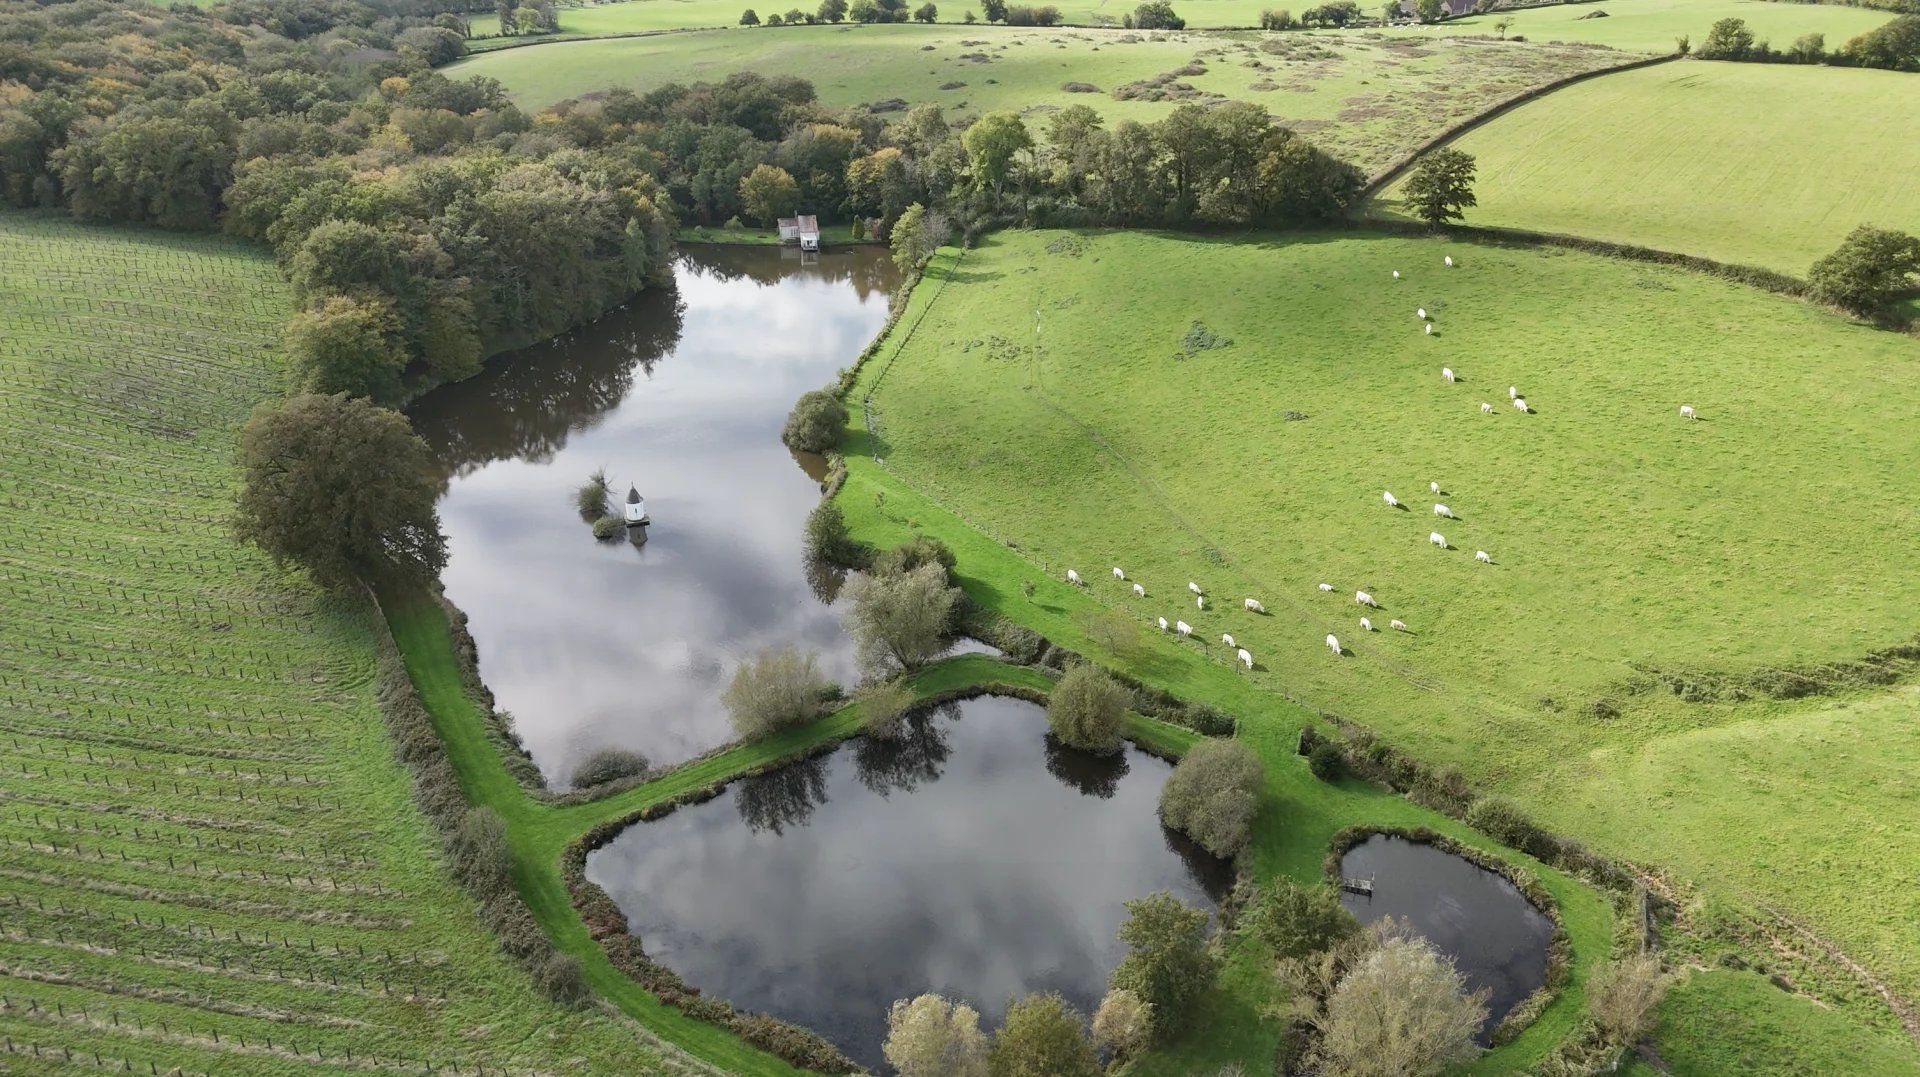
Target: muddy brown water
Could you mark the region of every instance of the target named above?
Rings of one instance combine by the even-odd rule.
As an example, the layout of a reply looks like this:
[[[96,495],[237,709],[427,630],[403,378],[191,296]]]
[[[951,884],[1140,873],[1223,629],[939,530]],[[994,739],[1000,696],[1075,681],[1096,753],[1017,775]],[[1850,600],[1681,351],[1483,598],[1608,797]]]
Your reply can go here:
[[[899,743],[857,739],[828,755],[733,785],[722,797],[632,827],[589,857],[586,875],[615,898],[649,954],[707,993],[815,1029],[859,1062],[879,1069],[889,1004],[929,991],[971,1003],[993,1028],[1010,1000],[1032,991],[1057,990],[1086,1014],[1096,1006],[1124,949],[1115,937],[1128,901],[1163,889],[1212,910],[1231,882],[1231,867],[1158,824],[1157,797],[1171,765],[1133,749],[1109,759],[1062,747],[1046,736],[1044,710],[1024,700],[984,697],[949,705],[917,720]]]
[[[561,338],[491,361],[479,376],[428,394],[409,411],[449,481],[440,509],[451,552],[443,579],[449,598],[469,615],[484,678],[550,782],[562,788],[580,760],[603,745],[637,749],[658,765],[681,761],[730,738],[719,696],[739,661],[763,647],[790,643],[819,652],[824,674],[851,686],[857,670],[830,579],[810,578],[800,552],[804,519],[817,502],[824,461],[788,451],[777,435],[798,395],[831,382],[881,329],[898,276],[881,247],[830,250],[804,265],[794,250],[708,247],[681,254],[671,287],[649,290],[625,309]],[[575,507],[575,491],[597,468],[605,468],[619,501],[632,483],[645,496],[652,521],[642,544],[596,541]]]

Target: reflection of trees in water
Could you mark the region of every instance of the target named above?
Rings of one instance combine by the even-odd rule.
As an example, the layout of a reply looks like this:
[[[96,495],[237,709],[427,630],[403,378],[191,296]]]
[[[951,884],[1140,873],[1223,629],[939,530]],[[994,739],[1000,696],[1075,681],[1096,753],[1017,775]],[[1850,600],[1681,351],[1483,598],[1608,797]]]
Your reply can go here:
[[[824,605],[833,605],[850,576],[847,570],[812,556],[803,556],[803,573],[809,588],[814,597]]]
[[[816,809],[828,802],[827,787],[828,756],[822,755],[781,767],[764,775],[744,779],[735,786],[734,801],[742,820],[755,832],[770,831],[780,835],[787,826],[804,826]]]
[[[773,285],[788,277],[802,275],[832,283],[850,283],[863,302],[873,293],[890,294],[899,284],[899,274],[884,246],[874,245],[832,248],[804,263],[797,248],[780,247],[773,257],[765,247],[707,245],[683,249],[681,266],[706,273],[723,282],[748,280],[763,286]]]
[[[857,777],[866,787],[884,798],[894,791],[911,792],[923,783],[939,780],[952,749],[938,721],[943,717],[950,722],[959,718],[958,706],[947,704],[935,710],[912,713],[903,720],[899,735],[890,739],[873,736],[860,738],[853,749]]]
[[[649,378],[655,365],[677,345],[683,328],[684,305],[675,289],[661,287],[644,292],[625,308],[566,335],[492,362],[472,379],[437,389],[410,410],[412,420],[450,475],[463,475],[496,460],[515,458],[545,460],[563,446],[570,432],[591,424],[616,407],[632,389],[636,373]]]
[[[1205,893],[1217,903],[1224,902],[1236,881],[1233,861],[1215,856],[1183,833],[1161,826],[1160,830],[1167,847],[1179,857],[1192,877],[1197,881]]]
[[[1055,778],[1084,795],[1110,800],[1115,794],[1120,781],[1130,770],[1125,751],[1107,755],[1099,755],[1065,745],[1049,733],[1044,736],[1046,769]]]

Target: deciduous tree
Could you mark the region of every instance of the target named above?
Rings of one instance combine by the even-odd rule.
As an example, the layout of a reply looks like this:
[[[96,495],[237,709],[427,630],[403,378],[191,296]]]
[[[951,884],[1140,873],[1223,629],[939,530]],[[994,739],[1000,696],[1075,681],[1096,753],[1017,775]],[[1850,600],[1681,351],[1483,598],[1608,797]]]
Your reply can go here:
[[[1477,165],[1474,158],[1465,152],[1450,148],[1440,148],[1420,158],[1406,184],[1406,199],[1414,214],[1431,226],[1437,227],[1450,220],[1463,218],[1463,210],[1478,204],[1472,188]]]
[[[1062,743],[1087,751],[1109,754],[1120,750],[1122,743],[1121,733],[1128,705],[1128,692],[1104,671],[1094,665],[1079,665],[1064,674],[1049,693],[1047,711],[1050,732]]]

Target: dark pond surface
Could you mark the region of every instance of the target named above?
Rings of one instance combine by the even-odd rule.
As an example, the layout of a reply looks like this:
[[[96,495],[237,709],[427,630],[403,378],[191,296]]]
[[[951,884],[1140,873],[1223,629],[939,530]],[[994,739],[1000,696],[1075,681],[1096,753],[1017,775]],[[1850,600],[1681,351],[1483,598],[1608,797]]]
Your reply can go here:
[[[469,615],[485,679],[549,780],[562,786],[583,757],[603,745],[636,748],[658,764],[684,760],[730,736],[719,696],[738,661],[765,646],[789,643],[819,651],[824,674],[851,685],[854,653],[838,614],[815,593],[831,596],[833,581],[808,578],[800,551],[804,518],[817,502],[824,461],[791,453],[777,437],[789,409],[801,392],[826,385],[880,330],[897,276],[880,247],[826,251],[812,265],[779,248],[706,248],[680,257],[673,287],[648,291],[626,309],[560,339],[493,361],[480,376],[433,392],[410,411],[450,480],[440,507],[452,554],[443,578],[449,597]],[[619,496],[636,484],[654,520],[644,544],[596,542],[574,506],[574,492],[596,468],[605,468]]]
[[[1127,901],[1164,888],[1210,909],[1231,880],[1230,867],[1158,825],[1157,796],[1171,765],[1133,749],[1114,759],[1092,756],[1052,744],[1037,704],[980,697],[927,714],[898,744],[858,739],[827,756],[734,786],[724,796],[633,827],[589,857],[586,874],[617,901],[650,954],[705,991],[817,1030],[855,1059],[878,1068],[887,1009],[894,1000],[930,991],[969,1001],[994,1026],[1008,1001],[1032,990],[1058,990],[1085,1013],[1096,1005],[1123,950],[1115,937]]]
[[[1441,849],[1392,836],[1376,835],[1353,847],[1341,861],[1345,877],[1374,880],[1374,893],[1370,896],[1342,893],[1342,904],[1365,924],[1390,916],[1403,921],[1455,962],[1471,990],[1490,989],[1489,1017],[1479,1036],[1483,1044],[1502,1016],[1545,983],[1547,955],[1553,932],[1553,923],[1506,878]]]

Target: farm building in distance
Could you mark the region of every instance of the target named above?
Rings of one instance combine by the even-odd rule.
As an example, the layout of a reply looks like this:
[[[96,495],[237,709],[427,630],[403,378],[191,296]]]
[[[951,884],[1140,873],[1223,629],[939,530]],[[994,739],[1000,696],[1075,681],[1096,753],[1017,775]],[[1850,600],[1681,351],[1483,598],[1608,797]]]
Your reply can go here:
[[[820,234],[817,215],[801,215],[791,218],[779,218],[778,223],[779,236],[782,242],[797,241],[802,251],[818,251],[820,247]]]

